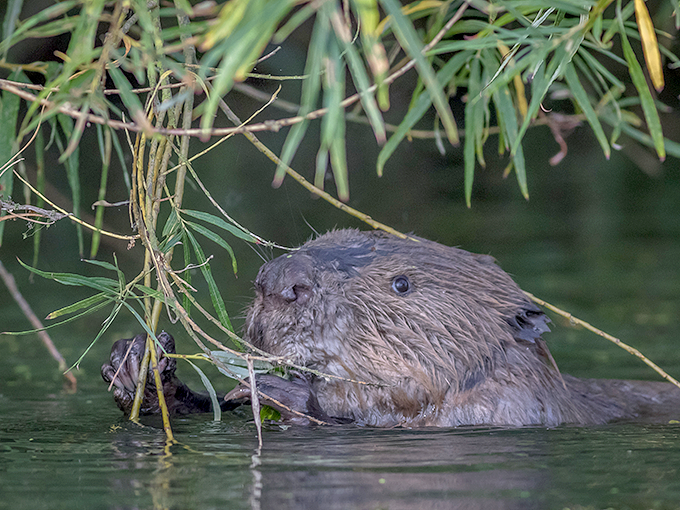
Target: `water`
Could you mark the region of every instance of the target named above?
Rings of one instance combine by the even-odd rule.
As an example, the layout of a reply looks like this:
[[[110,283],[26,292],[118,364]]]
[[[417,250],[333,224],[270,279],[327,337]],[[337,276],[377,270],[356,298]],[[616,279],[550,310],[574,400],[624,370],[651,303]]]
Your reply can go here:
[[[173,421],[178,444],[167,449],[157,422],[141,427],[120,419],[106,395],[84,388],[76,395],[40,395],[36,392],[24,392],[17,398],[4,395],[0,400],[0,508],[25,509],[245,508],[407,509],[432,508],[590,508],[677,509],[680,501],[680,425],[648,426],[625,424],[586,428],[562,427],[555,429],[530,428],[514,430],[483,428],[452,430],[377,430],[352,427],[279,429],[271,426],[264,431],[264,448],[257,454],[255,430],[244,413],[216,424],[203,415]]]

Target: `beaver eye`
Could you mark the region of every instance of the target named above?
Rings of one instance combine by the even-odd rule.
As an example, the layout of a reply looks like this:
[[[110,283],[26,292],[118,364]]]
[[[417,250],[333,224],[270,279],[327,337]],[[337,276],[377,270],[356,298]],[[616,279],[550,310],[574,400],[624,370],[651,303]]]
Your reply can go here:
[[[392,288],[398,295],[403,295],[409,292],[411,288],[410,280],[405,275],[401,275],[395,277],[392,282]]]

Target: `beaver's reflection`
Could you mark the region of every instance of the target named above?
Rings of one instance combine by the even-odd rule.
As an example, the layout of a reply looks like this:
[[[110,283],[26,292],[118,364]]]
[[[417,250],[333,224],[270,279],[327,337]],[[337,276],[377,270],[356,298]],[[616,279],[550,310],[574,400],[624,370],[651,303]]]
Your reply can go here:
[[[191,419],[176,425],[176,435],[183,444],[172,447],[172,456],[164,456],[163,430],[158,430],[154,441],[149,435],[149,426],[144,433],[130,428],[117,436],[114,452],[120,469],[111,481],[119,494],[127,494],[118,508],[188,508],[313,509],[382,508],[397,509],[482,508],[531,508],[538,505],[538,498],[549,484],[550,472],[537,468],[536,459],[543,457],[544,430],[538,429],[449,429],[407,430],[361,429],[350,426],[308,428],[296,427],[284,431],[265,429],[263,450],[257,454],[254,430],[247,422],[213,423]]]
[[[532,441],[530,429],[518,432],[481,429],[477,430],[421,431],[396,430],[388,431],[348,431],[331,436],[324,431],[297,431],[285,438],[281,437],[266,444],[261,456],[261,465],[257,469],[261,475],[261,508],[387,508],[392,509],[487,508],[530,508],[538,505],[537,496],[548,483],[550,472],[536,469],[535,457],[541,455],[540,445]]]

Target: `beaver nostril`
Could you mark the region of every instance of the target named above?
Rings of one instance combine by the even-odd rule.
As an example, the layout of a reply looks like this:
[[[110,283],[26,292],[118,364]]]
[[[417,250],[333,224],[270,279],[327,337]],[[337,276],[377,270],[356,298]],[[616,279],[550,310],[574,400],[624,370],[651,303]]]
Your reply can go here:
[[[295,292],[294,287],[288,286],[290,287],[286,287],[281,290],[280,295],[284,300],[288,302],[292,302],[296,300],[297,296]]]
[[[299,304],[305,304],[309,299],[311,295],[311,288],[306,285],[297,284],[285,287],[279,294],[285,301],[289,303],[296,302]]]

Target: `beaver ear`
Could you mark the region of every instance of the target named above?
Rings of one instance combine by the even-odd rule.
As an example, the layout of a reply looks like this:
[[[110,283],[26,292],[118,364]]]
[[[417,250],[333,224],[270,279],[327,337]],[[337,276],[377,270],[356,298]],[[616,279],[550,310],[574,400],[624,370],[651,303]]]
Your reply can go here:
[[[513,336],[517,342],[522,342],[535,343],[540,340],[543,333],[551,330],[547,324],[550,320],[540,309],[532,305],[528,305],[520,310],[515,316],[507,320],[508,324],[512,327]]]

